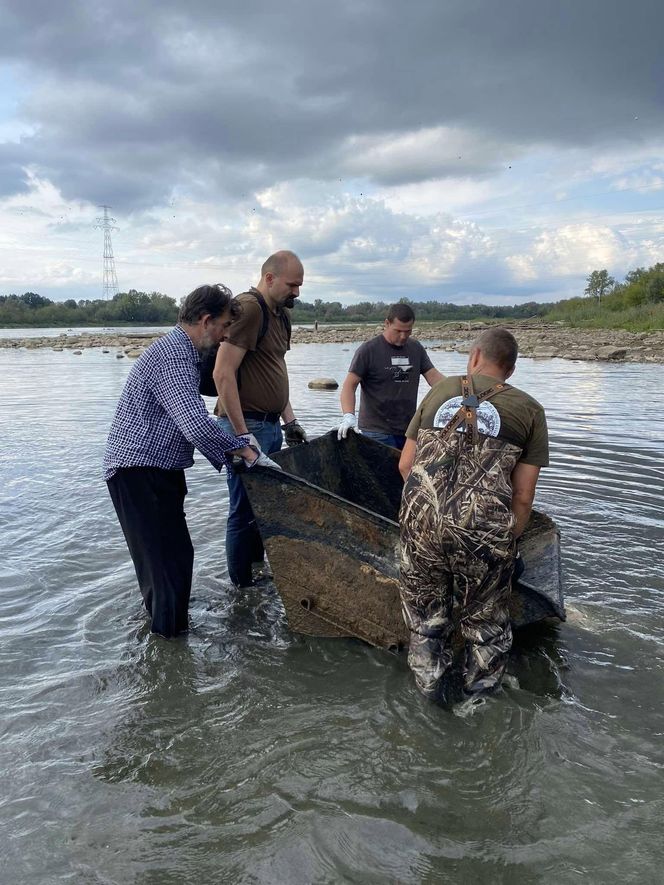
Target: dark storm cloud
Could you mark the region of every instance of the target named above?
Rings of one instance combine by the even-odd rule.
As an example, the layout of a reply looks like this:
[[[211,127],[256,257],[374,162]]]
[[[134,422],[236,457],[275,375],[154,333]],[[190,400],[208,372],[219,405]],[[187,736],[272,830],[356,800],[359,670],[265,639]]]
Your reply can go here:
[[[335,178],[350,171],[392,184],[445,176],[489,174],[509,156],[533,145],[583,146],[613,142],[636,144],[661,134],[663,66],[660,47],[664,7],[658,0],[476,0],[416,0],[409,4],[379,0],[285,0],[279,4],[198,0],[187,3],[147,0],[108,3],[58,4],[4,2],[0,49],[5,59],[19,65],[32,90],[20,113],[35,132],[19,144],[20,163],[40,168],[68,197],[111,202],[118,211],[162,202],[174,187],[240,194],[290,177]],[[408,163],[402,154],[373,166],[354,151],[352,138],[376,139],[447,126],[468,132],[478,143],[471,163],[456,155],[456,144],[434,146],[428,158]],[[13,144],[5,160],[0,153],[0,189],[20,191],[24,181]]]

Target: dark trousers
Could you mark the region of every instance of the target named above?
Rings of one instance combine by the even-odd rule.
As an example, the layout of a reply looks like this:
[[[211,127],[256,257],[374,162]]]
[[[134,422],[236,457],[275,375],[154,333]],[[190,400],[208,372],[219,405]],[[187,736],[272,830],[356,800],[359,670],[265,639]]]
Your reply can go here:
[[[226,553],[230,580],[238,587],[250,586],[252,582],[252,562],[263,562],[264,550],[262,541],[251,506],[240,477],[232,469],[227,471],[227,476],[229,491],[229,513],[226,529]],[[278,420],[270,421],[245,417],[248,432],[255,436],[262,450],[268,455],[280,450],[283,439],[282,431]],[[234,435],[233,427],[227,417],[219,417],[218,422],[227,433]]]
[[[121,468],[106,482],[133,561],[144,604],[151,618],[151,631],[169,638],[188,629],[188,608],[192,579],[194,553],[183,509],[187,488],[183,470],[167,470],[149,467]]]
[[[393,434],[375,431],[366,430],[362,429],[362,432],[366,437],[394,448],[401,450],[404,448],[406,438],[404,434]]]

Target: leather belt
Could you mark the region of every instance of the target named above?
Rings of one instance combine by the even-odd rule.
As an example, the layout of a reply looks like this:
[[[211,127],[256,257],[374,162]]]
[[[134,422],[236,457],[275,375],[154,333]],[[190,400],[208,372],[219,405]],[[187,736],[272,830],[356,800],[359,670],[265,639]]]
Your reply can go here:
[[[243,411],[244,417],[251,420],[266,421],[264,422],[275,423],[279,421],[280,413],[276,412]]]

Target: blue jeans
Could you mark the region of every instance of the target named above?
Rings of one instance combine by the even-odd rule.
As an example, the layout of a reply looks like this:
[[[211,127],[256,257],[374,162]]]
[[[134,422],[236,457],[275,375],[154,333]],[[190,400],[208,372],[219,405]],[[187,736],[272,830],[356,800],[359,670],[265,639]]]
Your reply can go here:
[[[400,450],[404,448],[406,436],[404,435],[390,434],[381,432],[362,429],[362,434],[368,438]]]
[[[237,586],[249,586],[252,582],[252,562],[262,562],[264,557],[264,548],[251,506],[239,476],[230,469],[227,473],[229,492],[229,513],[226,530],[226,555],[230,580]],[[270,454],[281,450],[283,436],[279,421],[274,422],[246,419],[247,430],[255,436],[263,452]],[[227,417],[218,417],[218,422],[226,432],[236,435]]]

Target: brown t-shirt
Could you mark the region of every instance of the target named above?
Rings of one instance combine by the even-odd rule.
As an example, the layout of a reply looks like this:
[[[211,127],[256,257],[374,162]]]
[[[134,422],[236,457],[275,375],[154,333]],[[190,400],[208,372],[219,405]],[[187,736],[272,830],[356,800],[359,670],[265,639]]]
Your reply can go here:
[[[247,351],[238,370],[237,377],[240,402],[243,411],[270,412],[281,414],[289,401],[289,386],[285,355],[289,348],[287,328],[284,315],[284,308],[279,308],[276,314],[269,310],[269,322],[265,335],[258,341],[263,322],[263,312],[256,298],[249,291],[236,296],[242,307],[242,315],[229,327],[227,338],[228,342]],[[217,416],[226,414],[219,399],[215,409]]]
[[[544,409],[534,398],[514,387],[509,387],[481,403],[477,411],[478,431],[505,440],[523,449],[519,462],[546,468],[549,463],[548,433]],[[419,428],[445,427],[461,405],[461,376],[450,376],[435,385],[421,403],[408,427],[406,434],[408,439],[416,440]],[[485,375],[472,375],[473,389],[478,395],[495,384],[499,380]]]

